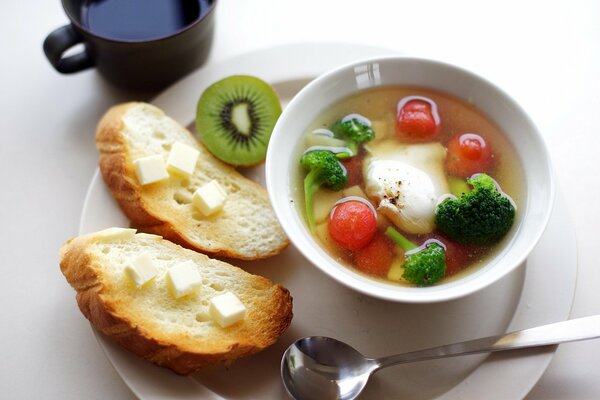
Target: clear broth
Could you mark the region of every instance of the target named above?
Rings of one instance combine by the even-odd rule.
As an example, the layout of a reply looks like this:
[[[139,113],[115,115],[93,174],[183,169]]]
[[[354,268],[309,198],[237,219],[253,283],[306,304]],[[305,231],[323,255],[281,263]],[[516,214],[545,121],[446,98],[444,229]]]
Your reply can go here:
[[[521,206],[525,204],[522,165],[513,146],[502,132],[498,125],[471,104],[445,93],[421,87],[399,86],[387,86],[363,91],[337,102],[323,113],[307,127],[306,134],[318,128],[329,128],[334,122],[351,113],[359,113],[371,120],[378,127],[385,126],[385,138],[395,138],[396,108],[399,100],[407,96],[423,96],[432,99],[437,105],[441,121],[440,133],[436,140],[444,145],[456,134],[467,133],[476,133],[484,137],[491,147],[495,158],[495,166],[492,176],[511,197],[517,205],[517,214],[512,229],[500,243],[480,248],[470,264],[457,273],[442,279],[437,285],[458,279],[474,271],[496,255],[503,248],[519,225]],[[366,274],[353,266],[351,253],[343,249],[324,242],[315,234],[315,238],[329,254],[339,262],[356,272],[373,279],[393,284],[413,286],[409,283],[393,281]],[[298,168],[297,176],[293,180],[296,184],[292,190],[298,212],[305,217],[305,207],[302,181],[306,175],[302,169]],[[303,140],[298,149],[298,161],[305,148]],[[376,135],[382,135],[381,131],[376,131]]]

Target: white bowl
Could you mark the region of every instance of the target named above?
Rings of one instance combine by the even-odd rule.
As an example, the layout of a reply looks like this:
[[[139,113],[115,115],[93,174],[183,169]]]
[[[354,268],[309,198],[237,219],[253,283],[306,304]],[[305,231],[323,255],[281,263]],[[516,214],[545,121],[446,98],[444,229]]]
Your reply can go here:
[[[266,159],[266,182],[271,201],[280,222],[292,242],[307,259],[332,278],[357,291],[377,298],[399,302],[424,303],[450,300],[473,293],[493,283],[523,263],[541,236],[548,222],[554,196],[554,188],[549,157],[543,139],[530,119],[519,105],[503,91],[488,81],[464,69],[434,60],[394,56],[359,61],[323,74],[304,87],[292,100],[279,118],[271,138]],[[429,287],[406,287],[374,280],[358,273],[338,262],[326,252],[308,230],[295,204],[298,195],[295,180],[304,144],[304,136],[309,124],[332,105],[344,98],[361,90],[385,85],[405,85],[426,87],[445,92],[470,102],[499,125],[515,148],[523,166],[525,199],[520,206],[510,237],[504,240],[505,246],[483,266],[461,278]]]

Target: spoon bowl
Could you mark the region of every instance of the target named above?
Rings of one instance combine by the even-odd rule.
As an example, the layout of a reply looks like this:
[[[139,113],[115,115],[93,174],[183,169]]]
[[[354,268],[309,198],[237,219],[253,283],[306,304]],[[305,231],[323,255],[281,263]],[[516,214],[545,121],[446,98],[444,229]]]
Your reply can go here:
[[[286,389],[292,398],[309,400],[316,399],[353,399],[364,389],[371,374],[377,368],[377,364],[374,360],[365,358],[362,354],[352,347],[345,343],[332,338],[318,336],[301,338],[289,347],[284,354],[281,365],[281,373]]]
[[[288,347],[283,356],[281,364],[281,375],[283,383],[289,395],[296,400],[322,400],[335,399],[348,400],[355,399],[365,387],[371,375],[379,369],[399,364],[455,356],[552,345],[560,343],[597,338],[600,337],[600,315],[580,318],[504,334],[375,359],[367,358],[351,346],[335,339],[321,336],[306,337],[298,340]]]

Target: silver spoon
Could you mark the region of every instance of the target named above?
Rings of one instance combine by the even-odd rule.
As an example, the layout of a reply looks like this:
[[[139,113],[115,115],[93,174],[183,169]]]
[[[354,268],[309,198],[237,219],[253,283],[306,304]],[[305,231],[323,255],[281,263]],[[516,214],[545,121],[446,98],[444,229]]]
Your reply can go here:
[[[297,400],[355,399],[365,387],[371,375],[377,370],[399,364],[455,356],[551,345],[560,343],[600,338],[600,315],[560,322],[510,333],[473,340],[375,359],[367,358],[347,344],[332,338],[317,336],[303,338],[290,345],[283,356],[281,364],[281,374],[284,385],[289,395]]]

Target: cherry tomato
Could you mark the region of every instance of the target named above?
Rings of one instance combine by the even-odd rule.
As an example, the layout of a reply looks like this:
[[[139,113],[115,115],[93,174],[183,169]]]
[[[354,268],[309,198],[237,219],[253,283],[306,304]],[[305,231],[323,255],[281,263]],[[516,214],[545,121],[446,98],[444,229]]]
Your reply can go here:
[[[345,249],[354,251],[360,249],[369,243],[375,234],[377,229],[377,221],[375,216],[371,209],[365,204],[359,201],[347,201],[336,206],[330,216],[328,222],[328,229],[331,237],[337,244]]]
[[[354,253],[353,258],[354,264],[356,268],[369,275],[382,276],[386,275],[392,263],[394,257],[393,244],[383,233],[377,232],[371,241],[366,246]]]
[[[434,102],[425,98],[415,96],[403,99],[399,104],[396,120],[396,134],[401,141],[414,142],[424,142],[432,140],[439,132],[439,117]]]
[[[467,245],[458,243],[440,234],[434,234],[427,237],[430,238],[437,239],[446,246],[445,254],[446,258],[446,269],[445,276],[450,276],[459,272],[469,265],[477,256],[479,247],[475,245]]]
[[[483,137],[473,133],[464,133],[453,137],[448,143],[447,149],[446,168],[451,175],[467,178],[476,173],[489,172],[493,166],[493,155],[490,147]]]
[[[340,160],[342,164],[347,170],[348,179],[345,187],[349,187],[363,183],[363,174],[362,170],[363,164],[363,155],[359,154],[359,155],[346,159]]]

